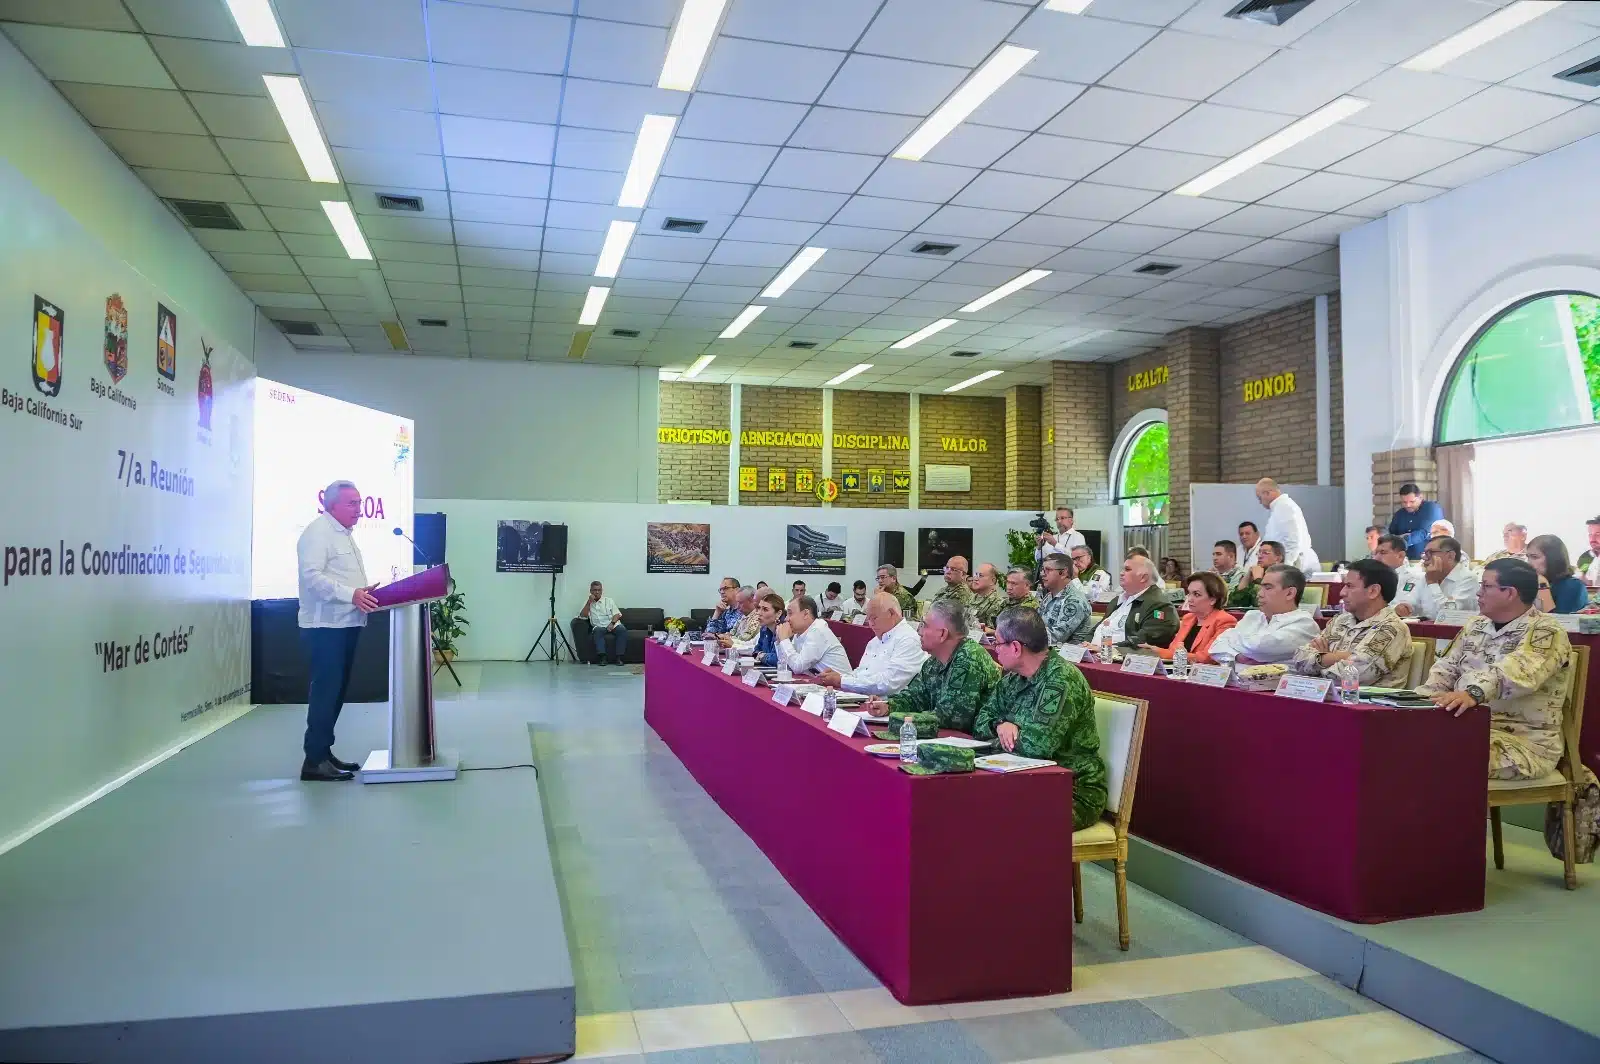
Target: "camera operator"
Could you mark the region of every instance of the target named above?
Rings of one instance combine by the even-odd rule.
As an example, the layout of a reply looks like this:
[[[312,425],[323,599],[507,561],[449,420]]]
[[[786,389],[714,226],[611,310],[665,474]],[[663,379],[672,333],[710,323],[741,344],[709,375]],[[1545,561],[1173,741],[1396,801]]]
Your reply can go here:
[[[1061,506],[1056,508],[1055,514],[1057,527],[1056,532],[1040,531],[1036,533],[1037,547],[1035,557],[1037,562],[1042,562],[1046,554],[1058,554],[1070,556],[1074,548],[1086,545],[1085,536],[1074,528],[1074,511],[1069,507]]]

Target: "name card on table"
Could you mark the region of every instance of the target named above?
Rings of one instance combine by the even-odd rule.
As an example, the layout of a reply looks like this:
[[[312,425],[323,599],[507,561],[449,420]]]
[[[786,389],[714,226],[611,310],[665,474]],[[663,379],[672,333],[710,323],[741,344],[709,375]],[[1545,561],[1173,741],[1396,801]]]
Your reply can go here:
[[[730,655],[723,665],[722,672],[726,675],[734,675],[738,669],[738,661],[736,657]]]
[[[1156,674],[1160,661],[1158,657],[1147,655],[1131,655],[1123,659],[1121,672],[1152,676]]]
[[[1088,648],[1082,644],[1065,644],[1058,647],[1058,652],[1065,660],[1075,663],[1083,663]]]
[[[704,651],[702,658],[702,665],[709,666],[715,664],[716,650],[708,649]]]
[[[761,674],[756,669],[748,669],[742,674],[741,681],[745,686],[752,687],[757,686],[761,678]]]
[[[795,693],[794,687],[790,685],[780,685],[775,688],[771,697],[773,701],[779,705],[788,705],[791,703]]]
[[[1194,665],[1190,667],[1189,682],[1211,687],[1222,688],[1226,687],[1231,671],[1231,667],[1227,665]]]
[[[1274,693],[1279,696],[1318,702],[1325,701],[1333,682],[1331,678],[1320,678],[1290,674],[1286,674],[1281,677]]]
[[[689,655],[692,651],[693,645],[689,640],[681,640],[677,646],[677,651],[680,655],[685,656]]]
[[[822,692],[816,691],[806,695],[800,708],[804,711],[820,718],[824,713],[824,696]]]
[[[1479,614],[1473,610],[1441,610],[1432,623],[1463,627]]]
[[[867,734],[866,728],[859,715],[853,712],[840,709],[836,709],[828,724],[829,730],[848,737],[858,734]]]

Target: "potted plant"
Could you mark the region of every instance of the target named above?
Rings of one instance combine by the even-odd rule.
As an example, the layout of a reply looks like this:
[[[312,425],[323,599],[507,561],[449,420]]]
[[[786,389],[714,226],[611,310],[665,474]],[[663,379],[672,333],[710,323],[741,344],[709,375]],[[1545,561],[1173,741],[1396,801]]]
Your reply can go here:
[[[1034,532],[1026,530],[1011,529],[1006,532],[1008,548],[1008,562],[1010,567],[1031,570],[1035,563],[1036,538]]]
[[[439,664],[447,664],[457,657],[456,642],[470,623],[464,616],[464,593],[458,591],[455,579],[451,578],[447,596],[429,604],[431,618],[432,636],[435,661]]]

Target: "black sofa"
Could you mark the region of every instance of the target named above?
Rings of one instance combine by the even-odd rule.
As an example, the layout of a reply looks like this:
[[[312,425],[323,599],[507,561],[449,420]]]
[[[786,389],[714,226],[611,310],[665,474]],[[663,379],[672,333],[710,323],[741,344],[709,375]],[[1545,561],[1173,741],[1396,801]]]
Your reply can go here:
[[[665,625],[665,611],[659,608],[622,608],[620,612],[622,626],[628,630],[628,640],[624,660],[630,664],[642,664],[644,659],[644,644],[651,636],[651,632],[663,630]],[[592,664],[594,660],[594,647],[591,624],[586,618],[576,617],[571,620],[571,630],[573,646],[581,663]]]

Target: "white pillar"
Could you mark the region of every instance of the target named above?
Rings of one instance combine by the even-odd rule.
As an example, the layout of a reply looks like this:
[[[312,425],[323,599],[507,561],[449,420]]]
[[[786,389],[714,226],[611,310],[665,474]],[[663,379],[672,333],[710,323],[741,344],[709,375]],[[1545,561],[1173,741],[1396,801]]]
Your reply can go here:
[[[910,508],[914,510],[920,508],[920,484],[921,480],[920,457],[920,394],[913,391],[910,395],[909,426],[909,441],[910,445],[909,460],[912,478],[909,502]]]
[[[1315,380],[1316,452],[1316,483],[1320,486],[1331,485],[1332,438],[1331,427],[1331,386],[1329,302],[1327,295],[1318,295],[1314,302]]]
[[[733,382],[730,386],[729,409],[729,425],[730,433],[728,483],[728,505],[733,506],[739,505],[740,426],[742,419],[742,385]]]

